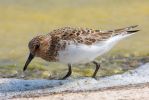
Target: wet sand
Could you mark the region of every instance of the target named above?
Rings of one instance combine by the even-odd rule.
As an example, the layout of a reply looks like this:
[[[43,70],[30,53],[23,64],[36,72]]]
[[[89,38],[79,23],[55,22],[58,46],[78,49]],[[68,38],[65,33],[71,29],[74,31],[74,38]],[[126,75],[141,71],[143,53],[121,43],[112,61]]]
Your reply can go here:
[[[62,80],[47,80],[43,79],[31,80],[18,79],[10,78],[1,78],[0,81],[0,99],[4,99],[4,100],[8,99],[29,100],[27,99],[34,100],[32,99],[41,100],[50,100],[92,100],[90,99],[97,100],[125,100],[148,100],[149,96],[149,63],[147,63],[134,70],[129,71],[122,74],[104,77],[98,77],[97,79],[89,78],[82,78]]]
[[[103,89],[96,91],[79,92],[75,93],[63,93],[48,95],[38,97],[26,98],[14,98],[13,100],[17,99],[20,100],[49,100],[49,99],[52,100],[148,100],[149,96],[149,83],[147,83],[143,84],[131,85],[125,86],[115,87]]]

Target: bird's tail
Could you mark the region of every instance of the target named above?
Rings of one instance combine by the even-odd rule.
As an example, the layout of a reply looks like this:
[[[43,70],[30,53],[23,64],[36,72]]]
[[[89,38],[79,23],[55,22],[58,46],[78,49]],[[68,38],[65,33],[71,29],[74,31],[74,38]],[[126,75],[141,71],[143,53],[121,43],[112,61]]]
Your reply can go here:
[[[113,33],[111,34],[115,36],[118,35],[122,34],[123,35],[134,33],[139,31],[141,30],[135,29],[138,25],[133,25],[135,26],[131,26],[123,28],[113,30],[107,31],[109,32]]]

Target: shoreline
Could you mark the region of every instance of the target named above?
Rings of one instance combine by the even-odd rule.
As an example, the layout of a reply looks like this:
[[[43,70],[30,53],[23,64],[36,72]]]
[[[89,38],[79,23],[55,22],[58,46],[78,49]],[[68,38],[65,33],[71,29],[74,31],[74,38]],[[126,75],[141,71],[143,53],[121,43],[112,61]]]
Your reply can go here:
[[[103,92],[103,93],[107,91],[121,91],[125,92],[126,90],[133,89],[140,89],[145,88],[146,91],[148,91],[149,85],[149,63],[147,63],[134,70],[131,70],[124,73],[105,77],[98,77],[97,79],[89,78],[76,78],[78,79],[71,78],[71,77],[66,80],[47,80],[43,79],[31,80],[18,79],[10,78],[1,78],[0,81],[0,97],[1,99],[5,98],[3,99],[9,98],[7,99],[16,98],[24,98],[22,97],[29,98],[37,97],[41,98],[43,96],[50,96],[76,94],[74,95],[79,95],[84,96],[81,94],[86,94],[90,95],[90,93],[96,93],[97,91],[97,94]],[[140,90],[143,91],[145,90]]]
[[[128,100],[133,99],[138,100],[142,99],[140,100],[147,100],[145,99],[149,98],[149,82],[146,83],[136,84],[135,84],[123,86],[117,86],[105,88],[96,90],[86,91],[72,92],[68,91],[61,93],[45,94],[39,95],[41,96],[21,97],[15,97],[11,99],[13,100],[17,99],[22,100],[29,100],[27,99],[33,100],[31,99],[42,100],[50,99],[53,100],[66,100],[64,99],[69,100],[75,99],[84,100],[82,99],[88,100],[92,99],[95,100],[99,100],[100,98],[106,100],[114,100],[123,99],[127,100],[128,98]],[[109,93],[111,94],[108,94]],[[138,96],[135,96],[136,95]]]

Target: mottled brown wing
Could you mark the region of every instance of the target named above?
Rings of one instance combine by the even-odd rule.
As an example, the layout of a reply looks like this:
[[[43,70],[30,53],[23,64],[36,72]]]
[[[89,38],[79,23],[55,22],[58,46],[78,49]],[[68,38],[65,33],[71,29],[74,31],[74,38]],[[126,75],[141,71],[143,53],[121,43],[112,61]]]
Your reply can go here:
[[[50,33],[49,33],[53,38],[53,40],[54,38],[56,43],[56,41],[59,42],[63,42],[65,43],[66,41],[77,43],[81,43],[89,45],[93,44],[93,43],[106,40],[112,36],[113,36],[123,33],[121,32],[129,31],[134,28],[138,26],[131,26],[129,27],[118,29],[108,31],[104,31],[96,30],[85,28],[76,28],[66,27],[54,30]]]
[[[85,44],[90,45],[96,42],[96,41],[103,40],[101,39],[105,37],[100,35],[102,35],[100,31],[101,30],[94,30],[86,28],[77,28],[65,27],[63,28],[62,28],[55,30],[48,34],[50,34],[54,39],[55,37],[57,41],[66,41],[77,43],[81,43]],[[109,33],[104,33],[107,34]]]

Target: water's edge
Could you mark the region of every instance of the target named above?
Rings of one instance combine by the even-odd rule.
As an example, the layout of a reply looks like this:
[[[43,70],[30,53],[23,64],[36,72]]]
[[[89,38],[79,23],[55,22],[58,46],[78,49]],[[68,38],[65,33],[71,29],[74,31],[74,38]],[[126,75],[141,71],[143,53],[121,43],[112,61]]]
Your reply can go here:
[[[103,77],[103,78],[98,77],[97,80],[92,78],[86,78],[72,79],[70,78],[66,80],[44,80],[46,79],[32,80],[14,79],[4,78],[0,79],[0,97],[3,98],[9,98],[19,96],[26,96],[26,97],[39,95],[42,94],[46,94],[59,93],[69,91],[73,92],[80,91],[96,90],[109,87],[126,85],[133,84],[145,83],[149,82],[149,63],[145,63],[147,64],[141,66],[138,68],[134,70],[129,71],[123,74],[115,75],[107,77]]]

